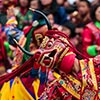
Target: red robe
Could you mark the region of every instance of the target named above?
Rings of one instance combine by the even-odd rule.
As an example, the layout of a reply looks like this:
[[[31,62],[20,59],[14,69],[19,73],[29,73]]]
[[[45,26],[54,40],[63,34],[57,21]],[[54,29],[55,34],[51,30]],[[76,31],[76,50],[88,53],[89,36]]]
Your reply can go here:
[[[0,38],[0,66],[4,66],[6,69],[10,68],[10,64],[7,58],[7,54],[4,46],[4,43],[1,37]]]
[[[82,45],[83,49],[82,48],[83,52],[82,53],[88,57],[93,57],[91,56],[87,53],[87,48],[90,46],[95,45],[99,45],[100,47],[100,29],[99,29],[92,23],[88,23],[90,24],[87,24],[83,31],[82,36],[82,40],[83,44],[82,42],[83,47]]]

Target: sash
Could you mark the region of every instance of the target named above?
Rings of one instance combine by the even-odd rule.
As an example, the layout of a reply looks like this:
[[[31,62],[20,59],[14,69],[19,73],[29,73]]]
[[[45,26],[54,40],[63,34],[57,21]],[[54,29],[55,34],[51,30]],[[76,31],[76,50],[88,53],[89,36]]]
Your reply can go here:
[[[71,75],[66,75],[66,79],[63,78],[62,80],[61,77],[56,77],[58,76],[56,72],[56,76],[54,73],[55,78],[58,79],[58,83],[69,93],[74,97],[77,99],[81,100],[85,99],[83,100],[87,99],[92,100],[98,100],[98,93],[99,95],[98,90],[98,88],[96,76],[94,68],[94,65],[92,59],[91,59],[87,62],[84,61],[86,60],[80,60],[80,65],[82,76],[82,85],[80,81],[75,78]]]
[[[60,78],[62,77],[57,77],[60,75],[56,73],[55,75],[54,73],[54,77],[58,79],[58,83],[69,93],[73,96],[78,99],[80,99],[81,83],[80,81],[79,81],[71,75],[66,75],[66,79],[67,79],[66,81],[62,79]],[[67,83],[65,82],[67,81]]]
[[[13,65],[19,67],[22,62],[23,57],[23,53],[17,46],[16,51],[16,55],[14,59],[15,64]],[[18,42],[21,47],[24,47],[26,40],[26,39],[23,34],[20,38],[19,42]]]
[[[98,100],[98,88],[96,76],[93,63],[92,59],[91,58],[88,62],[88,63],[83,60],[80,60],[80,64],[82,75],[82,80],[83,86],[82,84],[82,89],[81,94],[82,92],[81,96],[81,100],[85,99],[83,98],[90,100]]]

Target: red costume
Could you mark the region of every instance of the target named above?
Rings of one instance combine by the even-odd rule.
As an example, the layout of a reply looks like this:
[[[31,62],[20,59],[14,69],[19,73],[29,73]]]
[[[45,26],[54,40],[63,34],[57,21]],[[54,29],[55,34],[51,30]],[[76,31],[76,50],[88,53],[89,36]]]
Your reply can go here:
[[[55,79],[51,82],[48,84],[48,86],[42,94],[40,98],[42,100],[46,100],[46,99],[50,100],[54,99],[58,100],[62,99],[63,100],[70,100],[68,99],[73,100],[100,100],[100,94],[99,96],[100,88],[100,83],[99,85],[100,77],[100,68],[96,67],[94,69],[94,64],[95,66],[97,65],[93,63],[98,63],[98,61],[96,61],[93,59],[88,60],[90,61],[86,60],[81,60],[79,61],[80,67],[80,73],[75,76],[76,75],[70,74],[65,74],[65,73],[60,71],[58,75],[54,73],[53,76],[54,74]],[[72,69],[70,65],[70,70]],[[69,61],[75,60],[73,59]],[[96,58],[99,59],[99,57]]]
[[[91,45],[96,45],[100,46],[100,29],[96,27],[93,23],[89,23],[89,25],[88,23],[83,31],[82,35],[83,49],[83,54],[87,56],[88,57],[94,57],[90,55],[89,54],[87,51],[88,47],[93,46]]]
[[[100,67],[97,65],[100,65],[100,61],[98,57],[94,59],[95,58],[88,60],[90,59],[84,60],[79,60],[79,64],[80,70],[79,74],[77,73],[74,75],[72,70],[74,65],[75,59],[75,54],[71,52],[70,51],[70,47],[74,49],[73,47],[68,40],[67,36],[63,33],[56,30],[51,30],[47,32],[45,37],[42,42],[40,47],[37,52],[37,53],[33,54],[35,55],[27,61],[20,67],[17,69],[12,71],[12,73],[0,77],[0,85],[6,81],[7,81],[16,76],[24,72],[24,74],[30,71],[32,68],[33,66],[33,72],[31,76],[26,79],[22,77],[19,82],[19,78],[15,80],[14,81],[12,85],[10,83],[11,89],[11,93],[14,97],[19,98],[21,97],[24,98],[22,95],[27,92],[29,93],[29,90],[34,96],[32,97],[33,99],[35,95],[36,98],[39,98],[41,100],[55,100],[53,99],[60,100],[72,100],[72,98],[77,98],[73,100],[83,100],[89,98],[89,100],[99,100],[100,96],[99,94],[99,90],[100,84],[99,86],[100,77],[99,75],[100,71]],[[58,73],[53,72],[54,79],[52,80],[48,79],[47,85],[45,79],[43,78],[47,79],[48,78],[42,76],[46,73],[47,74],[42,68],[44,68],[56,71],[52,69],[55,68],[59,70],[59,75],[57,75]],[[42,93],[42,91],[39,91],[44,89],[43,87],[45,87],[45,91]],[[36,75],[38,76],[34,78],[34,75]],[[25,92],[23,92],[23,87]],[[23,74],[19,75],[22,76],[23,76]],[[20,92],[20,93],[18,92],[19,90]],[[32,99],[27,99],[30,100]],[[28,87],[28,91],[27,89]],[[14,89],[14,93],[13,91]]]
[[[28,60],[20,67],[12,71],[13,72],[0,77],[0,85],[7,81],[10,80],[10,83],[6,86],[10,87],[8,91],[7,91],[7,87],[6,89],[4,88],[2,89],[0,97],[3,98],[7,93],[10,94],[11,98],[8,97],[9,100],[12,98],[16,100],[20,100],[18,99],[25,100],[33,100],[33,98],[41,100],[77,100],[100,100],[100,91],[99,93],[100,87],[99,89],[100,85],[100,66],[99,68],[100,63],[99,56],[96,56],[98,57],[92,59],[78,60],[77,63],[78,63],[77,66],[80,70],[75,74],[76,70],[73,70],[74,67],[75,69],[76,59],[75,60],[76,55],[74,53],[70,52],[70,49],[73,49],[73,51],[81,55],[86,58],[85,56],[79,53],[71,43],[69,40],[67,35],[66,34],[56,30],[49,30],[46,34],[46,35],[37,51],[34,55],[27,51],[26,51],[22,48],[16,43],[26,54],[33,56]],[[57,69],[58,73],[54,72],[53,73],[54,78],[52,80],[47,77],[50,70],[56,71],[54,70]],[[22,81],[20,80],[21,76],[22,76],[31,70],[32,69],[31,73],[30,75],[32,76],[25,79],[22,77]],[[43,89],[43,84],[45,87],[45,91],[44,91],[41,96],[41,92],[39,95],[39,88],[41,91],[41,86]],[[11,84],[11,80],[10,79],[14,78],[15,76],[19,76],[20,74],[20,78],[15,78],[13,83]],[[30,97],[29,92],[33,92],[33,96],[31,96]],[[32,81],[32,77],[34,78]],[[95,39],[98,40],[98,38]],[[6,90],[6,92],[4,92],[5,90]],[[48,78],[48,83],[47,81]],[[29,90],[26,89],[28,88]],[[74,75],[73,73],[74,71]],[[79,71],[79,75],[78,73]],[[33,91],[34,89],[34,93]]]
[[[1,66],[6,68],[6,69],[10,67],[10,65],[8,61],[6,51],[4,45],[4,43],[1,37],[0,40],[0,68]]]

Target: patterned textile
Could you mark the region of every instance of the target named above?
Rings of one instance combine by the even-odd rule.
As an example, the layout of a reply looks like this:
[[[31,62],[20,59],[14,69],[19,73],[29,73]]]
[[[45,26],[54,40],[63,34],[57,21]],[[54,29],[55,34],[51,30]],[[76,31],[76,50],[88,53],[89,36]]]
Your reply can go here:
[[[33,98],[32,96],[29,92],[25,87],[20,79],[21,78],[16,77],[13,82],[11,88],[10,85],[10,81],[9,81],[6,83],[5,83],[0,92],[0,100],[34,100],[34,96]],[[6,95],[7,93],[7,97]]]
[[[82,60],[80,62],[81,73],[79,73],[83,76],[79,78],[81,79],[78,79],[74,76],[70,74],[67,74],[67,75],[63,72],[60,71],[60,77],[56,77],[56,75],[54,75],[55,79],[51,82],[49,83],[45,89],[45,90],[40,97],[40,100],[99,100],[100,98],[100,92],[99,94],[100,90],[99,91],[100,83],[99,85],[100,78],[99,73],[97,74],[98,70],[100,72],[100,68],[98,68],[94,69],[94,65],[92,59],[88,60],[90,61]],[[74,99],[73,98],[74,96]]]
[[[32,24],[33,18],[33,14],[29,9],[26,14],[23,15],[21,12],[21,10],[24,11],[22,10],[24,9],[19,9],[19,13],[17,15],[18,24],[18,28],[22,30],[24,27],[29,25]]]

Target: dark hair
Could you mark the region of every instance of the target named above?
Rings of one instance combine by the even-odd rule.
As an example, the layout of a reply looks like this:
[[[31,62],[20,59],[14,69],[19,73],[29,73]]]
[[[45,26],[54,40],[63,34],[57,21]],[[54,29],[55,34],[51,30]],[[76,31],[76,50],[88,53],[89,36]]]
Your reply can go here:
[[[45,10],[44,11],[45,6],[42,5],[41,0],[39,0],[39,10],[41,10],[45,13],[49,12],[54,14],[57,10],[58,9],[58,5],[56,1],[57,0],[52,0],[52,2],[50,8],[51,9]]]
[[[69,37],[75,37],[76,36],[75,29],[76,27],[72,22],[68,21],[66,22],[65,22],[62,26],[66,27],[70,29],[71,33]]]
[[[88,7],[90,8],[91,7],[91,3],[87,0],[80,0],[80,2],[86,2]]]
[[[98,4],[97,4],[93,6],[92,5],[91,14],[91,18],[94,23],[96,20],[96,18],[95,13],[98,7],[100,7],[100,3]]]

